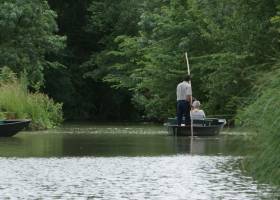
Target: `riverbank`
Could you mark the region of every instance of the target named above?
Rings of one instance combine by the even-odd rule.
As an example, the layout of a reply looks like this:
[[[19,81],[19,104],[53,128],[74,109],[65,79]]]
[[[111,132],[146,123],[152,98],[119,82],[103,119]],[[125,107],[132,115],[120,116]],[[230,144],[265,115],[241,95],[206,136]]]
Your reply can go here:
[[[280,125],[279,121],[280,117],[280,69],[278,69],[265,75],[263,79],[259,81],[262,83],[259,87],[257,93],[258,94],[256,100],[249,105],[246,109],[241,112],[239,116],[243,123],[243,126],[251,128],[255,133],[252,137],[251,142],[255,147],[255,151],[252,157],[248,157],[245,163],[245,166],[249,174],[250,174],[260,181],[274,184],[280,186],[280,156]],[[270,80],[266,79],[265,77],[270,77]]]
[[[62,104],[56,103],[50,98],[46,95],[42,93],[38,92],[30,92],[27,87],[27,83],[24,78],[18,79],[14,73],[9,69],[9,68],[5,67],[1,69],[0,76],[0,119],[31,119],[32,121],[29,127],[33,130],[52,128],[60,124],[63,120],[62,108]]]

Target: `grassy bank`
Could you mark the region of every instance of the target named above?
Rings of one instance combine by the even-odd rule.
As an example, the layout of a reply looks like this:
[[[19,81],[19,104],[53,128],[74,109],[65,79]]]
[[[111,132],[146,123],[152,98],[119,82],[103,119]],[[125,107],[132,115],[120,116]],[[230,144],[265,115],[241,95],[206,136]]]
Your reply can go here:
[[[31,128],[34,129],[42,129],[51,128],[59,124],[63,121],[62,112],[62,104],[56,103],[46,95],[38,92],[34,93],[29,92],[26,86],[25,81],[18,80],[12,73],[9,69],[3,68],[1,72],[0,85],[0,117],[3,119],[11,118],[28,119],[32,119]]]
[[[255,101],[250,104],[244,111],[240,113],[240,117],[244,123],[244,126],[252,128],[256,133],[253,137],[252,141],[256,149],[252,157],[248,158],[245,165],[249,173],[250,173],[259,180],[269,183],[280,185],[280,156],[280,121],[280,69],[278,69],[265,75],[257,91],[258,95],[259,94]],[[269,77],[269,80],[266,78]]]

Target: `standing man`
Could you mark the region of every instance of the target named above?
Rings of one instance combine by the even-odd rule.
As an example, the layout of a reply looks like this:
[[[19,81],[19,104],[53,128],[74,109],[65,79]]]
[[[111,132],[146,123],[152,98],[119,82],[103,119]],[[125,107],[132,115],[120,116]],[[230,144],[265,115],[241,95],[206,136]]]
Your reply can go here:
[[[183,81],[178,84],[177,87],[176,93],[177,95],[177,120],[178,126],[181,126],[183,116],[185,116],[185,125],[189,124],[191,123],[190,114],[191,107],[192,101],[192,90],[190,82],[189,84],[190,78],[190,77],[188,74],[183,80]]]

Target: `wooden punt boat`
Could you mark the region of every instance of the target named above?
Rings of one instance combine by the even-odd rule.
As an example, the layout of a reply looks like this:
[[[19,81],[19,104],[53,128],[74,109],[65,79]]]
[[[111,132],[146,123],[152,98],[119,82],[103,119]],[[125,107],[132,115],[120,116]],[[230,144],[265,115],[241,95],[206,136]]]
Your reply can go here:
[[[31,121],[32,120],[1,120],[0,123],[0,137],[10,137],[16,134],[23,129],[28,127],[28,126]]]
[[[218,135],[226,123],[226,119],[210,118],[206,118],[202,120],[193,120],[193,135],[196,136],[211,136]],[[184,126],[179,126],[178,127],[176,118],[169,118],[167,122],[168,123],[163,124],[167,127],[168,133],[169,135],[178,136],[191,136],[191,127],[190,125]]]

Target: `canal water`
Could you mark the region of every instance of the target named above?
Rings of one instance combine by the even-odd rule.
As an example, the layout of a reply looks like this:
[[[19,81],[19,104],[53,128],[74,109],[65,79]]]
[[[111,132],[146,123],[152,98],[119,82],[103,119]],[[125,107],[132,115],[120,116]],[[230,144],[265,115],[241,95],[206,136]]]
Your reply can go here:
[[[253,150],[245,139],[244,135],[237,132],[227,131],[218,136],[212,137],[194,138],[192,147],[190,144],[190,138],[166,136],[167,132],[162,126],[142,125],[120,125],[116,124],[106,125],[76,124],[69,124],[53,130],[37,132],[22,132],[12,138],[0,138],[0,199],[131,199],[162,199],[179,200],[188,199],[192,200],[225,199],[241,200],[246,199],[279,199],[280,196],[274,186],[259,183],[243,173],[240,169],[241,160]]]

